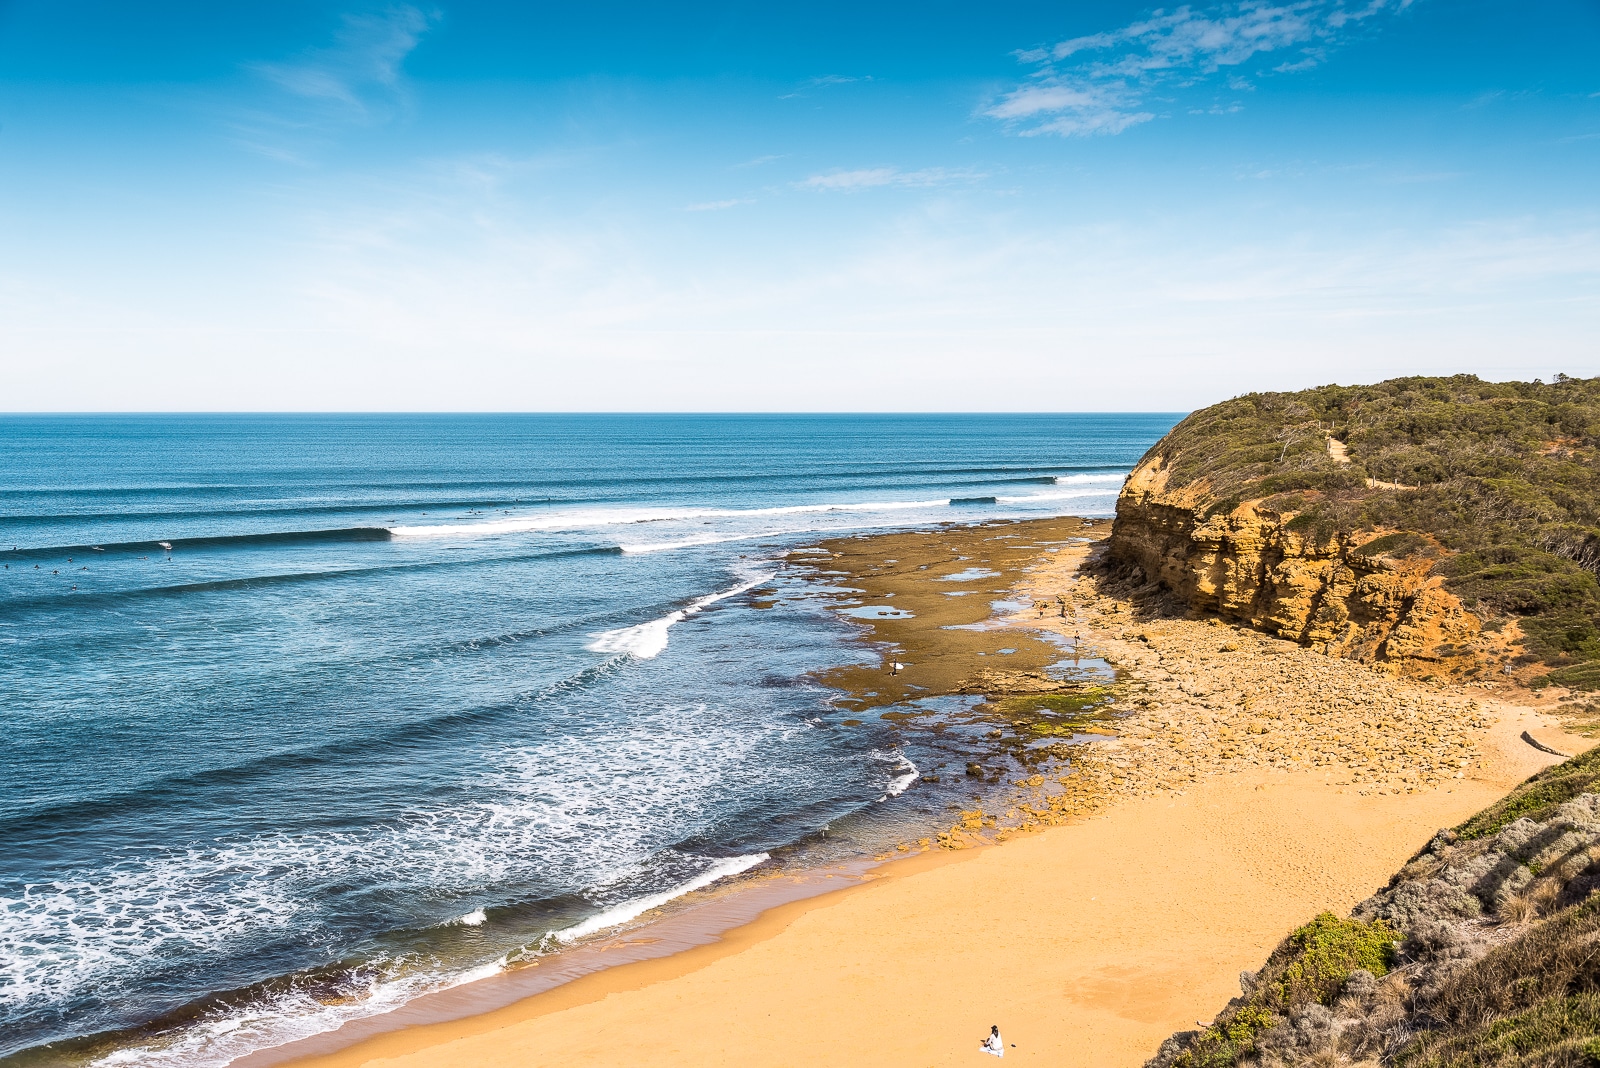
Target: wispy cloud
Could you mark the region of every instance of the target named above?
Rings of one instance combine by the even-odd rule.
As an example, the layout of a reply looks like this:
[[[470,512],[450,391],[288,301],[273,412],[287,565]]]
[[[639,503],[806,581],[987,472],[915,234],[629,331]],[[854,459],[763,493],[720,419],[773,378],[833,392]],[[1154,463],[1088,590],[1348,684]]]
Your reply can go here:
[[[1225,74],[1221,84],[1236,92],[1254,88],[1246,75],[1256,69],[1282,74],[1312,68],[1345,36],[1374,16],[1405,10],[1414,0],[1239,0],[1199,12],[1188,4],[1170,11],[1160,8],[1146,18],[1123,27],[1016,53],[1020,61],[1035,67],[1028,81],[996,98],[983,112],[1021,135],[1089,135],[1118,133],[1157,117],[1145,102],[1157,96],[1204,83]],[[1254,60],[1284,56],[1273,67]]]
[[[377,14],[346,14],[332,45],[308,49],[290,61],[250,64],[250,69],[286,93],[343,120],[371,121],[405,100],[405,88],[401,66],[439,16],[407,5],[389,8]]]
[[[728,199],[692,204],[686,206],[684,210],[696,212],[723,210],[755,202],[753,198],[733,198]]]
[[[807,91],[834,86],[862,82],[873,82],[873,75],[845,75],[831,74],[811,78],[800,84],[795,90],[781,95],[778,99],[791,99],[807,96]]]
[[[822,191],[852,191],[889,186],[912,187],[928,187],[951,183],[976,181],[984,177],[982,173],[970,170],[954,170],[943,168],[930,168],[913,171],[903,171],[891,166],[852,170],[840,170],[811,176],[797,183],[798,188]]]

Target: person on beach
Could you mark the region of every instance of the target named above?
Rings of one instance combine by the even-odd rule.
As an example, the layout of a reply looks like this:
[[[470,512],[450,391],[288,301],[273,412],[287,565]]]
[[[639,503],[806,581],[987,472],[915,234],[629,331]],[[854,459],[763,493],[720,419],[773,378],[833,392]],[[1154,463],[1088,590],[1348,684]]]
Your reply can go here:
[[[998,1025],[992,1025],[990,1034],[980,1043],[980,1051],[999,1057],[1004,1057],[1004,1044],[999,1030]]]

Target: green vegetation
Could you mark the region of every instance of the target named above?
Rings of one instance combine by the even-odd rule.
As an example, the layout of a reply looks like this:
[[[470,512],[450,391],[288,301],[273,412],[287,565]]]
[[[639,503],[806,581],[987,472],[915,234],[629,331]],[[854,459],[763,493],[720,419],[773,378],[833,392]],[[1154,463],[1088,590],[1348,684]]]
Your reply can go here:
[[[1039,737],[1072,737],[1094,724],[1114,719],[1115,715],[1111,705],[1114,698],[1111,688],[1091,686],[1075,692],[1019,696],[1002,698],[994,706],[1003,717],[1010,722],[1019,739]]]
[[[1173,1068],[1224,1068],[1255,1052],[1257,1037],[1280,1022],[1291,1010],[1310,1003],[1331,1004],[1354,972],[1361,969],[1381,978],[1392,962],[1397,933],[1382,920],[1366,923],[1325,912],[1288,936],[1256,977],[1252,993],[1204,1031],[1172,1063]]]
[[[1579,995],[1546,1000],[1523,1012],[1456,1033],[1427,1033],[1396,1059],[1407,1068],[1478,1068],[1482,1066],[1517,1068],[1526,1065],[1600,1065],[1600,1040],[1592,1037],[1600,1032],[1600,994],[1588,992]]]
[[[1257,974],[1241,976],[1244,990],[1207,1029],[1170,1038],[1145,1068],[1284,1068],[1295,1065],[1364,1064],[1389,1068],[1600,1068],[1600,826],[1592,822],[1593,798],[1600,793],[1600,748],[1540,773],[1454,831],[1441,831],[1389,884],[1345,921],[1325,912],[1287,937]],[[1582,795],[1590,799],[1561,811],[1557,807]],[[1500,832],[1523,817],[1533,824]],[[1473,895],[1472,908],[1461,907],[1464,892]]]
[[[1111,687],[1090,686],[1073,692],[1015,696],[1001,699],[998,705],[999,710],[1008,717],[1033,713],[1048,713],[1078,718],[1099,708],[1102,713],[1098,718],[1104,718],[1105,709],[1101,708],[1115,696]]]
[[[1327,911],[1292,934],[1287,942],[1298,952],[1287,966],[1277,994],[1279,1003],[1292,1006],[1311,1001],[1327,1004],[1337,995],[1352,972],[1363,969],[1378,978],[1386,974],[1394,955],[1394,942],[1399,935],[1382,920],[1367,923],[1339,918]]]
[[[1248,1004],[1227,1016],[1226,1020],[1208,1027],[1173,1063],[1173,1068],[1223,1068],[1234,1064],[1254,1051],[1257,1037],[1277,1023],[1280,1019],[1262,1005]]]
[[[1509,794],[1458,827],[1455,832],[1463,840],[1472,840],[1495,834],[1514,821],[1525,817],[1538,821],[1548,818],[1560,804],[1585,793],[1600,793],[1600,747],[1535,774]]]
[[[1591,900],[1561,912],[1509,943],[1496,948],[1449,980],[1429,1005],[1429,1012],[1444,1026],[1421,1036],[1396,1056],[1396,1063],[1409,1068],[1463,1068],[1467,1065],[1500,1065],[1582,1063],[1585,1051],[1600,1033],[1600,970],[1592,947],[1600,929],[1600,901]]]
[[[1552,668],[1546,681],[1573,688],[1600,689],[1600,416],[1600,380],[1559,377],[1551,383],[1488,383],[1471,376],[1403,378],[1368,386],[1328,386],[1300,392],[1249,394],[1191,414],[1152,450],[1170,471],[1168,488],[1197,488],[1207,515],[1230,511],[1248,499],[1292,517],[1286,525],[1317,545],[1360,532],[1395,531],[1358,550],[1372,555],[1431,556],[1433,571],[1484,622],[1519,622],[1526,654]],[[1330,437],[1348,447],[1348,463],[1329,453]]]

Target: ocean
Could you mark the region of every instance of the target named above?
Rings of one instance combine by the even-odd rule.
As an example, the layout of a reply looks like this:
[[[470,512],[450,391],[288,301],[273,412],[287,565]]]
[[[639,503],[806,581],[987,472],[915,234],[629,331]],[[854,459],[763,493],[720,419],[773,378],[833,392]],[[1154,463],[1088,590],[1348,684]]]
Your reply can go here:
[[[786,552],[825,536],[1052,514],[1108,515],[1130,465],[1180,417],[1167,414],[1010,416],[220,415],[216,416],[0,416],[0,1063],[216,1066],[573,944],[688,890],[778,866],[861,852],[946,824],[953,801],[916,777],[925,742],[886,719],[846,730],[815,672],[878,655],[856,639],[858,628],[783,566]]]

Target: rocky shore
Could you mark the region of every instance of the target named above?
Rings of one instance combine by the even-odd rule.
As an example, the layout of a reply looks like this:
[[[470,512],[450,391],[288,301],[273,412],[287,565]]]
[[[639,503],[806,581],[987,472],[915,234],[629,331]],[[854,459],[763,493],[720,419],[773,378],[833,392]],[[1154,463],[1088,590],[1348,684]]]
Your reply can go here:
[[[1025,830],[1081,817],[1125,796],[1184,790],[1206,777],[1236,772],[1319,770],[1330,789],[1368,794],[1403,793],[1445,787],[1479,767],[1481,734],[1506,706],[1467,687],[1406,679],[1355,661],[1332,658],[1299,645],[1219,620],[1174,618],[1170,601],[1133,601],[1118,580],[1092,565],[1103,545],[1042,561],[1028,573],[1016,594],[1035,603],[1033,616],[1011,617],[1011,626],[1048,630],[1117,668],[1115,737],[1064,746],[1069,763],[1061,772],[1021,779],[1015,803],[998,812],[968,812],[943,843],[952,846],[993,831]]]

